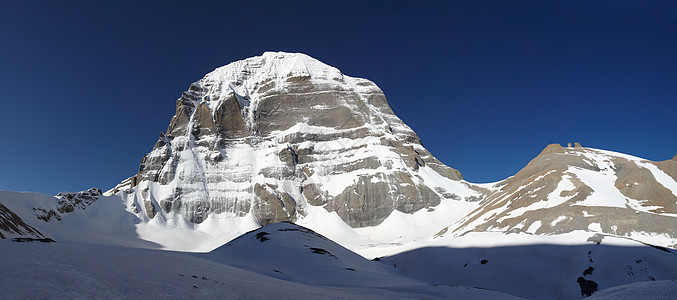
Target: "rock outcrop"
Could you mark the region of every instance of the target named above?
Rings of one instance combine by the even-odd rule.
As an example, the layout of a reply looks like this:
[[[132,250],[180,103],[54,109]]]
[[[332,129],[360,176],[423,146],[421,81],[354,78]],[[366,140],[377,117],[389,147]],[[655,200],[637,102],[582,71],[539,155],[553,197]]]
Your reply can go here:
[[[76,208],[84,210],[88,206],[95,202],[102,195],[102,191],[97,188],[90,188],[89,190],[72,193],[73,192],[62,192],[58,193],[55,197],[59,200],[57,209],[59,213],[68,213],[73,212]]]
[[[102,191],[97,188],[91,188],[85,191],[75,192],[60,192],[54,197],[58,199],[56,209],[48,209],[40,207],[34,207],[33,212],[38,219],[43,221],[48,222],[54,219],[58,221],[62,220],[62,215],[70,213],[77,209],[84,210],[96,201],[102,196]]]
[[[395,210],[410,213],[439,204],[442,199],[480,198],[481,194],[463,183],[461,190],[451,193],[443,191],[448,182],[462,183],[462,174],[437,160],[422,146],[418,136],[393,113],[382,91],[371,81],[344,75],[340,71],[304,54],[276,53],[268,52],[260,56],[238,61],[217,69],[193,84],[177,101],[176,112],[165,134],[161,134],[152,151],[143,158],[137,174],[111,192],[121,193],[142,217],[153,218],[158,214],[183,216],[190,222],[201,223],[211,215],[224,213],[242,217],[250,214],[262,225],[282,221],[293,221],[305,215],[309,206],[320,206],[331,212],[335,212],[352,227],[377,225]]]

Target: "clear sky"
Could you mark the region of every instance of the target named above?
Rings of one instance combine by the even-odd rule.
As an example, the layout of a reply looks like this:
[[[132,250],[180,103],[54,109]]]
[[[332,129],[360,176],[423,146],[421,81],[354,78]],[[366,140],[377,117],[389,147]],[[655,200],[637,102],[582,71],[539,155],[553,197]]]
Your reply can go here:
[[[418,133],[425,147],[446,164],[458,169],[471,182],[493,182],[515,174],[548,144],[579,141],[585,146],[613,150],[653,160],[671,159],[677,150],[677,5],[674,1],[472,1],[236,1],[154,1],[4,1],[0,10],[0,89],[2,93],[0,155],[0,190],[32,191],[50,194],[99,187],[105,191],[136,172],[142,156],[151,150],[160,132],[166,130],[180,94],[207,73],[227,63],[271,51],[303,52],[335,67],[350,76],[368,78],[381,87],[397,115]]]

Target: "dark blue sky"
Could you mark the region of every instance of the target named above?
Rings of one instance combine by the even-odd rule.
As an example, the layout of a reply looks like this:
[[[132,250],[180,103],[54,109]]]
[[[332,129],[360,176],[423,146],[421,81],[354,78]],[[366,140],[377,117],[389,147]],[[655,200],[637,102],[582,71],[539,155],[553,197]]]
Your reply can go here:
[[[459,170],[471,182],[498,181],[516,173],[548,144],[580,141],[583,145],[622,152],[654,160],[670,159],[677,151],[677,5],[672,1],[473,1],[400,2],[390,1],[239,1],[234,3],[110,1],[5,1],[0,9],[0,88],[2,95],[0,126],[5,132],[0,143],[0,189],[55,194],[62,190],[76,191],[95,186],[106,190],[136,172],[142,156],[152,149],[159,133],[165,130],[175,109],[175,101],[189,85],[217,67],[271,50],[306,53],[352,76],[368,78],[381,87],[398,116],[418,133],[424,145],[443,162]]]

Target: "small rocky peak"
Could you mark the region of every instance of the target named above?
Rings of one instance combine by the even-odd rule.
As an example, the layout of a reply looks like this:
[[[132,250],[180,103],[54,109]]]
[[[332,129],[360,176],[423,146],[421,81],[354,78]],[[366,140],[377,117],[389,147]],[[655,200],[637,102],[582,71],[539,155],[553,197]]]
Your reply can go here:
[[[164,146],[169,143],[169,142],[164,133],[162,132],[160,132],[158,140],[154,146],[153,149],[156,149]]]
[[[91,188],[87,190],[74,193],[68,192],[61,192],[56,195],[57,198],[61,199],[65,199],[65,198],[69,199],[78,198],[96,198],[102,195],[102,191],[98,188]]]
[[[539,154],[539,156],[548,154],[557,153],[565,153],[565,151],[563,147],[558,143],[554,143],[549,145]]]
[[[567,148],[571,148],[581,149],[582,147],[580,143],[578,142],[574,142],[573,147],[572,147],[572,143],[570,142],[568,143],[567,144]]]
[[[67,192],[61,192],[55,196],[59,200],[57,209],[59,213],[69,213],[73,211],[77,208],[84,210],[86,209],[86,207],[97,201],[100,196],[102,196],[102,191],[97,188],[91,188],[87,190],[75,193]]]
[[[675,154],[675,155],[672,159],[673,161],[677,161],[677,154]]]

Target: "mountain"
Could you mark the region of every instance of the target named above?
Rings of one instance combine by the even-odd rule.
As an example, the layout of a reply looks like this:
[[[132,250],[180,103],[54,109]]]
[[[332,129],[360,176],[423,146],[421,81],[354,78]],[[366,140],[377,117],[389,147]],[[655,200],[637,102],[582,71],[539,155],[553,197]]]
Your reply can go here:
[[[200,224],[211,215],[228,213],[234,217],[252,218],[255,223],[263,225],[281,221],[295,221],[307,215],[310,206],[318,206],[338,214],[351,228],[378,225],[394,211],[409,213],[436,206],[444,199],[475,201],[481,197],[481,193],[462,181],[461,173],[437,161],[422,145],[418,136],[393,113],[382,91],[371,81],[344,75],[340,71],[306,55],[297,53],[267,52],[260,56],[238,61],[217,69],[193,84],[177,101],[177,107],[166,133],[162,133],[151,152],[143,158],[138,173],[109,192],[124,197],[140,218],[148,219],[181,216],[191,223]]]
[[[581,231],[627,237],[655,245],[674,248],[677,242],[674,226],[677,214],[677,160],[654,162],[619,153],[583,147],[577,143],[574,147],[548,146],[522,170],[515,175],[494,184],[473,184],[464,180],[458,171],[442,164],[423,147],[417,135],[392,112],[382,91],[371,81],[344,75],[337,69],[301,53],[266,52],[262,55],[231,63],[215,70],[190,86],[177,101],[176,114],[151,151],[143,157],[138,173],[105,193],[95,190],[53,197],[37,194],[30,202],[27,195],[5,193],[0,199],[3,206],[2,232],[8,236],[78,238],[67,234],[61,219],[65,214],[82,216],[96,212],[100,202],[116,211],[115,218],[128,224],[120,234],[107,234],[144,247],[203,252],[212,250],[242,234],[267,224],[288,221],[308,227],[367,257],[375,257],[415,248],[422,242],[462,236],[471,232],[523,232],[527,234],[552,235]]]
[[[157,280],[142,285],[143,289],[162,290],[184,297],[223,295],[223,278],[243,277],[237,282],[230,281],[234,297],[285,295],[289,297],[334,295],[338,298],[407,296],[412,298],[509,297],[504,293],[527,298],[577,298],[608,289],[607,296],[625,292],[634,282],[655,281],[640,288],[666,287],[677,275],[675,260],[677,240],[677,159],[655,162],[625,154],[580,146],[549,145],[517,174],[497,183],[477,184],[465,181],[458,171],[441,163],[423,147],[417,135],[392,112],[382,91],[372,81],[343,75],[339,70],[300,53],[269,52],[218,68],[190,86],[176,102],[176,113],[149,153],[143,157],[138,172],[105,193],[98,189],[54,195],[0,191],[0,238],[21,242],[41,241],[57,243],[0,243],[0,256],[13,262],[0,272],[0,287],[18,286],[14,278],[44,277],[50,288],[75,296],[107,297],[118,294],[133,297],[152,295],[119,281],[129,272]],[[89,282],[93,288],[81,292],[61,288],[68,280]],[[25,288],[10,296],[49,297],[59,293],[41,293]],[[42,276],[39,261],[53,262],[59,266]],[[102,253],[102,268],[95,267],[96,252]],[[266,286],[256,294],[246,294],[260,285]],[[202,278],[220,278],[206,285]]]
[[[621,153],[582,147],[563,147],[558,144],[552,144],[547,147],[523,169],[513,176],[490,186],[490,191],[480,206],[457,223],[447,228],[451,234],[461,235],[470,231],[499,231],[506,232],[523,231],[534,234],[550,235],[582,230],[635,238],[644,241],[674,248],[677,247],[677,172],[677,162],[673,160],[654,162]]]

